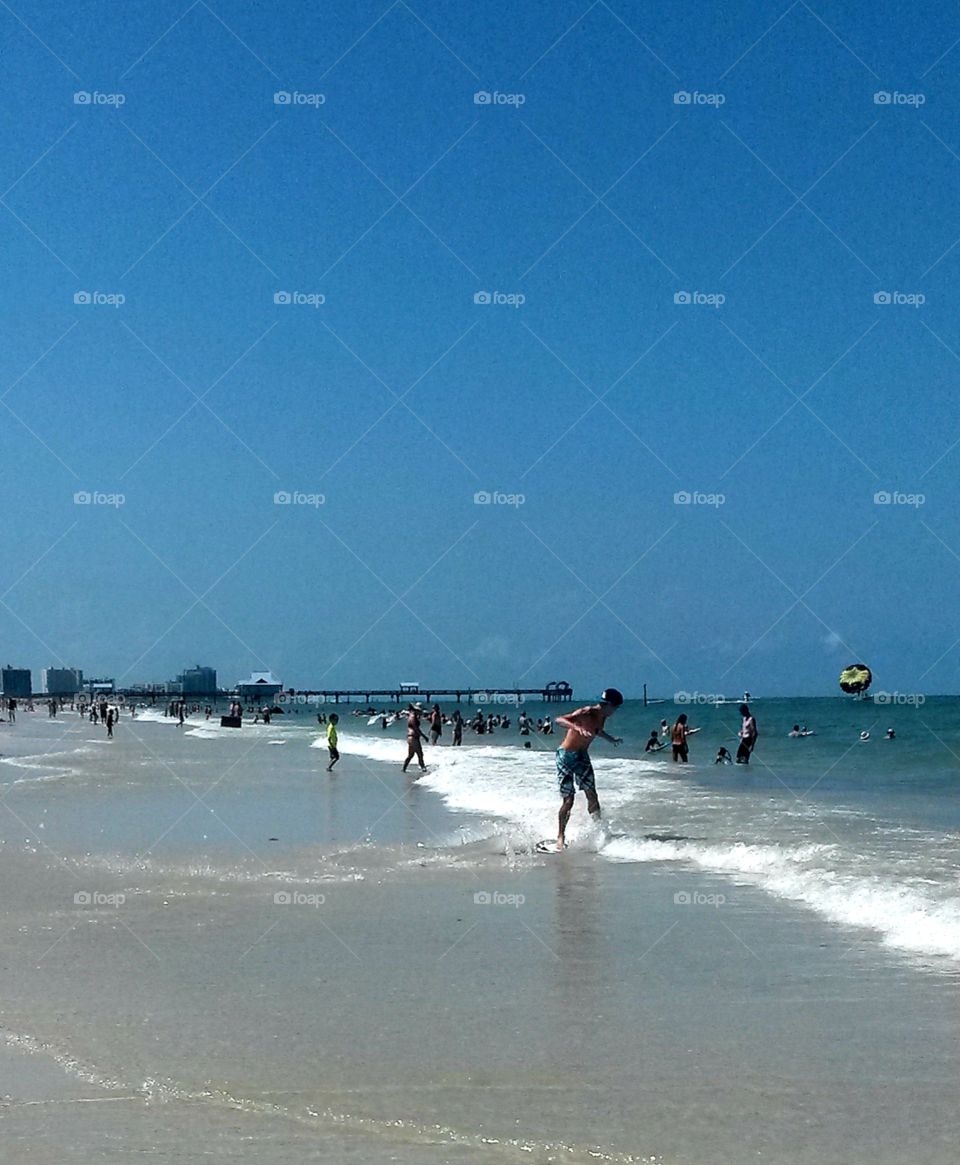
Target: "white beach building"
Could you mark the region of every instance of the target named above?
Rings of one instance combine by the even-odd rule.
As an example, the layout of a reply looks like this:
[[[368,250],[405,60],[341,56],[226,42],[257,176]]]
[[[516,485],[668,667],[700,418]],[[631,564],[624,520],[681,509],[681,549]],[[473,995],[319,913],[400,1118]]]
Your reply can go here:
[[[237,681],[237,692],[241,699],[253,699],[259,701],[266,699],[273,699],[282,689],[282,682],[274,676],[272,672],[252,672],[248,679]]]

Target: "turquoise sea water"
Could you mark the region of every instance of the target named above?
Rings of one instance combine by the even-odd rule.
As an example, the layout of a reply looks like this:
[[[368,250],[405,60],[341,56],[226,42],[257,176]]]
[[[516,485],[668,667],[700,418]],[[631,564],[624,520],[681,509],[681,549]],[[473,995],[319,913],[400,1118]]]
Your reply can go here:
[[[606,828],[599,837],[587,836],[582,803],[573,817],[573,844],[580,838],[608,860],[651,863],[671,861],[759,886],[772,895],[800,902],[837,924],[873,929],[883,942],[948,970],[960,967],[960,699],[933,696],[920,703],[885,703],[845,698],[752,700],[760,736],[750,765],[714,765],[721,744],[735,754],[740,720],[736,704],[626,703],[610,721],[608,731],[625,739],[619,748],[597,740],[592,749]],[[525,749],[513,726],[492,736],[469,737],[464,755],[442,746],[431,754],[432,771],[423,779],[450,807],[511,826],[526,838],[551,836],[557,799],[552,756],[559,735],[534,737],[531,750]],[[642,752],[649,733],[663,718],[672,722],[681,710],[700,732],[690,738],[690,764],[673,764],[669,749],[653,755]],[[358,720],[353,746],[371,759],[386,760],[403,748],[382,738],[403,733],[399,726],[384,733]],[[558,714],[555,705],[527,706],[533,718]],[[793,724],[804,725],[816,735],[791,739]]]

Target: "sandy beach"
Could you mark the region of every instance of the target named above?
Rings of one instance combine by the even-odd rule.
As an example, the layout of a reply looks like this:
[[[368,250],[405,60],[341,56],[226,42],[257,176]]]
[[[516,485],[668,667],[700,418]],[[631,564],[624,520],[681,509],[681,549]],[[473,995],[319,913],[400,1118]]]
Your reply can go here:
[[[623,864],[584,847],[556,857],[531,854],[520,833],[450,809],[393,767],[345,752],[341,774],[320,773],[307,725],[267,726],[258,740],[183,735],[172,723],[124,724],[109,747],[68,719],[56,725],[36,714],[17,726],[18,763],[5,763],[7,815],[4,820],[3,1126],[30,1160],[96,1159],[110,1150],[130,1158],[148,1148],[178,1162],[206,1159],[405,1161],[655,1161],[719,1165],[738,1159],[786,1163],[950,1161],[956,1125],[949,1115],[958,1054],[953,975],[917,970],[863,932],[839,929],[803,906],[787,906],[755,887],[671,861]]]

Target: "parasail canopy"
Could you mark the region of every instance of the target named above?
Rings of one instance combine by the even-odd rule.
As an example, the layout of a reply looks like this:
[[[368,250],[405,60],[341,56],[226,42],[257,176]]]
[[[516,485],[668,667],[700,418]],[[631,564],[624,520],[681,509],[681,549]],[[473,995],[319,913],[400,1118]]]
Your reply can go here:
[[[855,694],[867,691],[872,681],[872,674],[869,668],[863,663],[849,665],[840,673],[839,682],[841,688],[845,693]]]

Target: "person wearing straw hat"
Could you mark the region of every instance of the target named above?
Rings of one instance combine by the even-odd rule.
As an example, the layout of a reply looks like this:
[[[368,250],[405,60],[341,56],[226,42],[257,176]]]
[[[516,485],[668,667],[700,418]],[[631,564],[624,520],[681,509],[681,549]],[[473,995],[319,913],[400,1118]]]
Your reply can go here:
[[[406,772],[410,762],[415,756],[422,772],[426,772],[426,766],[424,760],[421,741],[427,739],[420,726],[420,719],[423,709],[421,702],[408,704],[407,717],[407,740],[408,752],[401,771]]]

